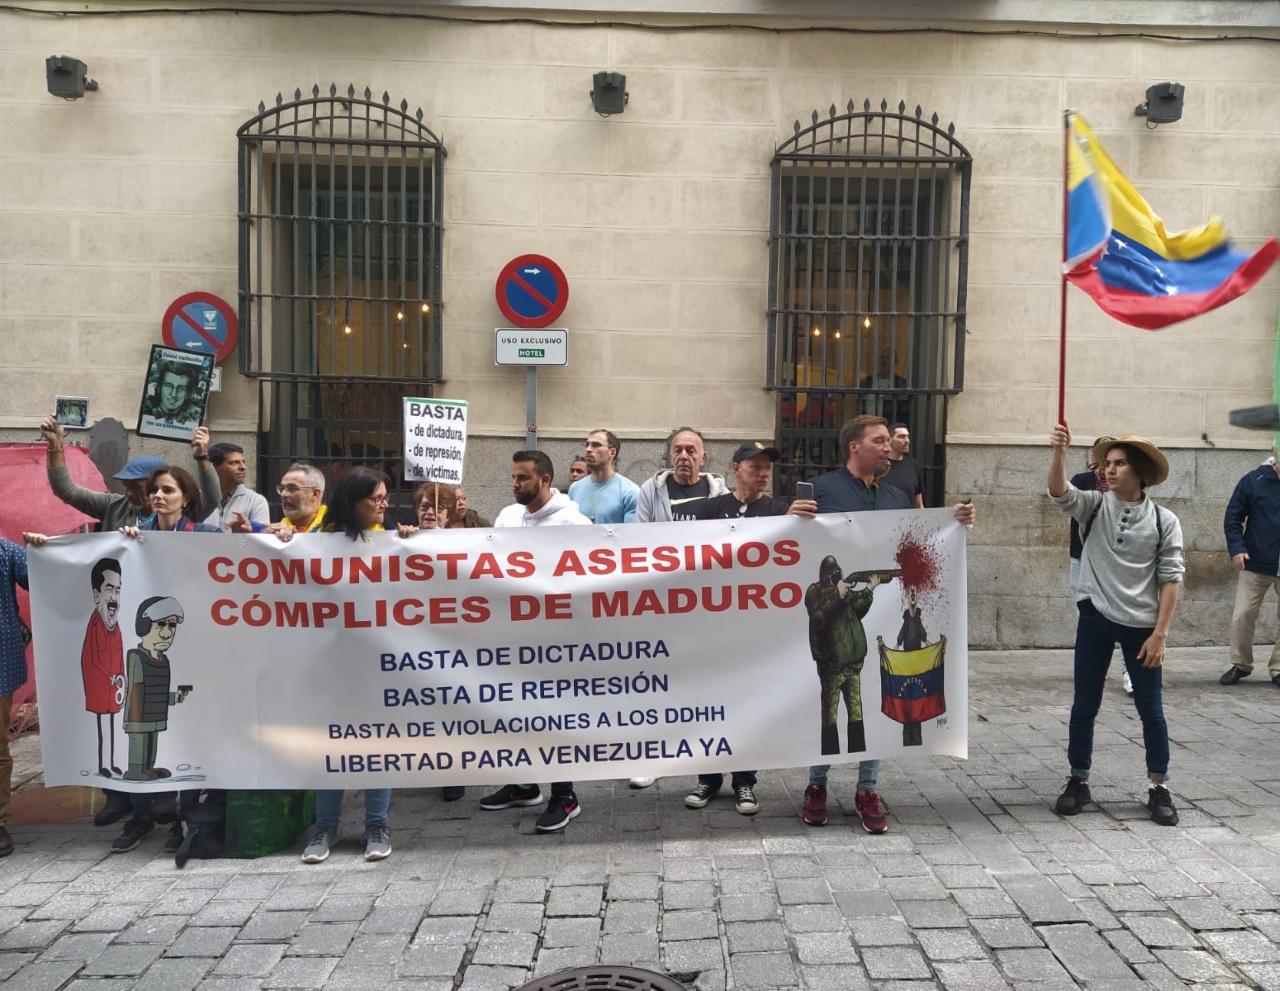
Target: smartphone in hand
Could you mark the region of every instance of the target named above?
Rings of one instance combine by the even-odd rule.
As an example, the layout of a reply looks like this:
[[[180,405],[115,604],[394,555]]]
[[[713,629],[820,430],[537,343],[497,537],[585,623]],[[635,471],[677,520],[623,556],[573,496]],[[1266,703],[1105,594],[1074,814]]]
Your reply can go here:
[[[815,496],[814,484],[806,481],[801,481],[796,483],[795,490],[795,498],[798,500],[814,500]]]

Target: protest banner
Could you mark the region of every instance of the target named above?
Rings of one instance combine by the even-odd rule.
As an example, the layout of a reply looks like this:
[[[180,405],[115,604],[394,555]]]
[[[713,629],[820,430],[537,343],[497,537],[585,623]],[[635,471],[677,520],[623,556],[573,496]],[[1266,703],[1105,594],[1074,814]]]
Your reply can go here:
[[[138,435],[189,442],[204,419],[214,365],[214,356],[153,344],[146,374],[136,430]]]
[[[85,698],[111,690],[120,716],[116,753],[130,756],[110,787],[152,791],[184,782],[233,788],[406,787],[688,774],[717,770],[803,766],[913,753],[967,755],[965,531],[948,509],[638,525],[428,531],[406,539],[385,532],[354,542],[339,534],[304,535],[284,545],[271,536],[147,534],[141,543],[113,534],[56,538],[29,555],[46,783],[100,783],[95,720]],[[90,587],[93,570],[104,558],[119,569],[118,616],[125,682],[99,686],[86,654],[100,599]]]
[[[462,485],[467,432],[468,402],[427,398],[405,397],[403,401],[404,449],[404,479],[410,481],[438,482],[453,485]]]

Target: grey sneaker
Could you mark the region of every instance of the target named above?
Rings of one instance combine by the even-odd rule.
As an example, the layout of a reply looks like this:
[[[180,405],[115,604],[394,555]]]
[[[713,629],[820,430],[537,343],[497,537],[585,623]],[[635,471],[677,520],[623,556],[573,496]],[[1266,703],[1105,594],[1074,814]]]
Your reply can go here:
[[[312,864],[321,863],[327,859],[330,854],[331,843],[336,839],[336,830],[330,830],[318,827],[313,837],[304,849],[301,859],[303,863]]]
[[[392,851],[389,829],[385,826],[371,826],[366,829],[366,842],[364,858],[368,861],[376,861],[384,859],[390,855]]]

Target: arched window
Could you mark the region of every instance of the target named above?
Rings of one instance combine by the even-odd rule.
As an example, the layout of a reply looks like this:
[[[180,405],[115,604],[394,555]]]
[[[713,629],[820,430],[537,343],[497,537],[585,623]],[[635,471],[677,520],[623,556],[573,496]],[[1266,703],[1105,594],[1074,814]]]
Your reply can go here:
[[[911,426],[916,457],[926,467],[932,505],[942,497],[947,397],[962,389],[971,157],[954,136],[954,124],[944,129],[917,106],[911,115],[902,102],[894,112],[882,101],[878,110],[851,102],[841,114],[833,104],[825,118],[815,110],[808,128],[796,123],[793,136],[778,147],[772,160],[768,384],[778,394],[776,435],[784,457],[779,467],[781,484],[845,463],[836,441],[842,424],[858,413],[874,413]]]
[[[401,397],[430,394],[430,384],[441,381],[441,272],[444,145],[403,100],[394,107],[387,92],[378,101],[367,88],[360,96],[351,86],[341,95],[333,84],[324,96],[317,85],[306,98],[299,89],[288,102],[281,95],[238,129],[240,370],[260,383],[260,474],[265,490],[292,460],[313,460],[335,475],[350,464],[372,464],[401,479]]]

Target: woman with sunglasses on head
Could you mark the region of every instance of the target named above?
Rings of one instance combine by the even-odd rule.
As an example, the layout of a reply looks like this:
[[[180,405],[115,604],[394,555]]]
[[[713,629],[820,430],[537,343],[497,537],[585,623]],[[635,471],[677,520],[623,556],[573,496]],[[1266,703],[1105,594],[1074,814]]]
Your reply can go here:
[[[384,521],[388,502],[388,477],[380,471],[365,467],[354,467],[346,471],[336,485],[328,502],[326,521],[320,531],[343,533],[352,541],[369,539],[370,532],[385,531]],[[316,790],[316,829],[301,855],[304,863],[319,864],[328,858],[331,845],[337,837],[344,791],[340,789]],[[388,822],[391,788],[364,790],[365,820],[365,860],[372,861],[384,859],[392,853]]]
[[[163,466],[154,471],[147,480],[145,488],[150,514],[139,518],[136,525],[119,528],[120,532],[132,539],[142,540],[145,532],[182,532],[219,533],[219,528],[195,521],[191,516],[199,511],[200,493],[194,478],[182,468]],[[155,827],[152,814],[154,793],[133,793],[130,797],[132,816],[125,824],[120,835],[112,843],[112,853],[133,851]],[[176,853],[184,840],[183,817],[199,801],[200,789],[178,791],[179,815],[165,839],[163,849],[165,853]],[[126,714],[132,709],[127,702],[124,730],[130,735],[130,756],[131,774],[137,762],[133,753],[134,741],[152,735],[154,723],[149,720],[131,723]],[[169,641],[183,617],[177,613],[147,621],[147,633],[154,629],[167,630]],[[130,691],[140,694],[144,691],[137,677],[130,679]],[[169,771],[158,769],[149,773],[159,777],[168,776]]]

